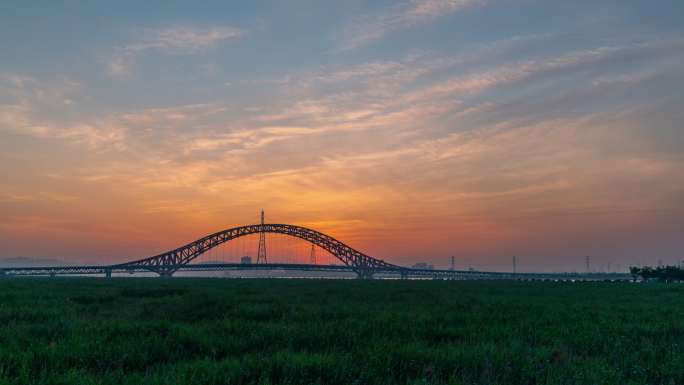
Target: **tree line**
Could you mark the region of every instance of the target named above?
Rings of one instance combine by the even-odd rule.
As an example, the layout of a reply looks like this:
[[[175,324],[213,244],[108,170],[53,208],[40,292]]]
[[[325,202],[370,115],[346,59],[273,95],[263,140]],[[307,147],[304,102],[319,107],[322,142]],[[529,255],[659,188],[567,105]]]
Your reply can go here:
[[[640,267],[632,266],[630,268],[630,272],[634,278],[635,282],[640,277],[643,281],[656,280],[666,282],[679,282],[684,281],[684,268],[677,266],[662,266],[654,267],[646,266]]]

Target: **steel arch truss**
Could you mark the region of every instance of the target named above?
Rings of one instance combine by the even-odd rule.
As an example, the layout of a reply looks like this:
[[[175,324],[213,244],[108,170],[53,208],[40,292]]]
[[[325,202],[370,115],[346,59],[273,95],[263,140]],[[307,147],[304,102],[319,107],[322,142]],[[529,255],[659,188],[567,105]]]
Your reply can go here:
[[[327,235],[314,230],[298,226],[285,224],[259,224],[232,228],[212,234],[173,250],[148,258],[112,266],[117,269],[146,269],[157,273],[163,276],[169,276],[176,272],[180,267],[185,265],[209,250],[231,240],[244,236],[262,233],[272,233],[283,234],[299,238],[312,243],[326,250],[355,271],[360,278],[371,278],[374,273],[385,272],[403,272],[406,268],[396,265],[368,256]]]

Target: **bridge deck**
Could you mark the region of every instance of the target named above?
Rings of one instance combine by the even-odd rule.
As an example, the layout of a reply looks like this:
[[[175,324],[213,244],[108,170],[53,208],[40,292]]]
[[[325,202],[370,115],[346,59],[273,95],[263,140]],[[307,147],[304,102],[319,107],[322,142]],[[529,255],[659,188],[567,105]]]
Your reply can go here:
[[[535,280],[631,280],[631,275],[624,273],[525,273],[495,272],[464,270],[446,270],[399,268],[380,268],[374,269],[373,274],[383,276],[416,277],[422,277],[444,279],[512,279]],[[115,273],[148,273],[153,272],[145,267],[114,265],[79,265],[75,266],[12,267],[0,268],[0,276],[41,276],[64,275],[105,275]],[[294,271],[342,272],[354,273],[354,269],[350,266],[342,265],[286,264],[251,264],[229,263],[195,264],[191,263],[171,267],[178,271],[197,272],[224,271],[275,271],[279,270]]]

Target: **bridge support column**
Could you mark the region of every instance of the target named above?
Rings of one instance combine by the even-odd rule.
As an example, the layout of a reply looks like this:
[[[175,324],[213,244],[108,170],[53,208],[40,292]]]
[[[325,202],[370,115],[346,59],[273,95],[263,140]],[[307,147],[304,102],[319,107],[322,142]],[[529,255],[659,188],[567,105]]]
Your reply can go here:
[[[405,280],[408,279],[408,272],[405,270],[401,270],[400,275],[401,280]]]
[[[370,269],[357,269],[355,271],[357,275],[357,279],[373,279],[373,276],[374,272]]]
[[[105,269],[105,277],[107,278],[111,278],[112,276],[112,270],[110,269]]]
[[[176,271],[166,270],[160,270],[158,273],[160,278],[170,278],[174,275],[172,274]]]

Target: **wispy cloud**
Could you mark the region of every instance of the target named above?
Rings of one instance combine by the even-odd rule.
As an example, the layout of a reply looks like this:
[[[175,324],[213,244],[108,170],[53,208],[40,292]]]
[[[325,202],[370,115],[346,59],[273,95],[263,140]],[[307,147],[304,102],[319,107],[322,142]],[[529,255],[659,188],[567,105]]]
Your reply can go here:
[[[53,122],[40,120],[33,116],[30,107],[19,105],[0,105],[0,131],[10,132],[23,135],[28,135],[38,138],[50,138],[66,140],[74,143],[86,145],[88,149],[96,150],[110,148],[123,151],[126,147],[127,128],[115,120],[110,118],[101,119],[90,122],[81,122],[70,124],[57,124]]]
[[[14,194],[6,192],[0,192],[0,203],[30,203],[38,201],[45,201],[63,203],[67,203],[76,201],[80,199],[79,196],[62,194],[56,192],[46,191],[39,192],[25,193]]]
[[[122,114],[122,119],[132,124],[153,126],[156,125],[166,125],[173,122],[182,122],[190,120],[196,121],[205,117],[221,113],[226,111],[226,107],[216,103],[205,103],[199,104],[184,105],[160,108],[150,108],[137,111],[133,111]]]
[[[148,31],[146,36],[141,41],[132,43],[123,47],[127,51],[140,51],[154,49],[187,52],[193,52],[210,47],[222,41],[239,38],[244,35],[244,31],[238,28],[232,27],[214,27],[204,28],[176,27]]]
[[[196,53],[214,46],[225,41],[237,39],[245,35],[245,31],[237,27],[223,26],[206,27],[202,28],[185,26],[178,26],[165,28],[141,30],[139,38],[116,48],[115,52],[109,61],[108,66],[109,73],[113,75],[122,75],[128,73],[137,55],[147,51],[159,51],[178,54],[189,54]]]
[[[53,79],[42,79],[14,73],[0,73],[0,97],[4,98],[4,103],[0,102],[0,132],[32,136],[36,138],[64,140],[68,142],[80,144],[91,150],[115,149],[120,150],[126,149],[127,126],[114,115],[84,119],[68,119],[69,114],[79,108],[81,84],[64,77]],[[55,116],[54,111],[62,113]]]
[[[683,42],[663,42],[630,44],[583,49],[560,54],[514,62],[483,69],[476,68],[454,76],[436,77],[431,72],[450,70],[455,64],[477,59],[470,57],[417,57],[394,61],[372,62],[329,71],[314,71],[307,75],[292,76],[285,88],[288,102],[251,111],[247,118],[225,120],[230,117],[220,105],[202,105],[150,110],[126,115],[130,122],[163,128],[167,134],[170,127],[183,127],[178,140],[169,142],[183,149],[174,153],[188,156],[228,154],[243,157],[268,149],[277,151],[277,144],[286,147],[298,140],[320,142],[336,135],[353,135],[359,138],[383,135],[399,142],[429,136],[438,136],[454,130],[466,131],[478,126],[496,124],[501,121],[531,123],[540,116],[546,119],[559,109],[552,104],[568,102],[575,106],[583,99],[604,91],[579,88],[589,95],[573,95],[571,87],[554,97],[546,98],[539,107],[514,99],[500,105],[496,102],[497,96],[484,93],[516,84],[542,84],[551,79],[564,79],[583,74],[604,74],[604,64],[627,56],[635,63],[645,64],[664,59],[670,62]],[[595,86],[590,77],[586,78],[585,87]],[[441,148],[441,157],[446,158],[451,152]],[[491,45],[499,47],[512,43],[507,41]],[[600,82],[603,88],[611,86],[610,82]],[[488,57],[492,54],[485,50],[484,56]],[[165,141],[161,138],[156,145]]]
[[[472,7],[485,4],[487,0],[413,0],[408,2],[397,4],[376,14],[364,15],[357,18],[343,31],[344,40],[341,50],[353,49],[367,44],[395,31],[425,23],[442,16]]]
[[[46,105],[48,104],[67,105],[74,103],[73,99],[80,93],[81,87],[80,83],[64,76],[59,76],[49,79],[39,79],[35,77],[24,74],[9,72],[0,72],[0,98],[14,100],[16,104],[24,104],[29,103]]]

